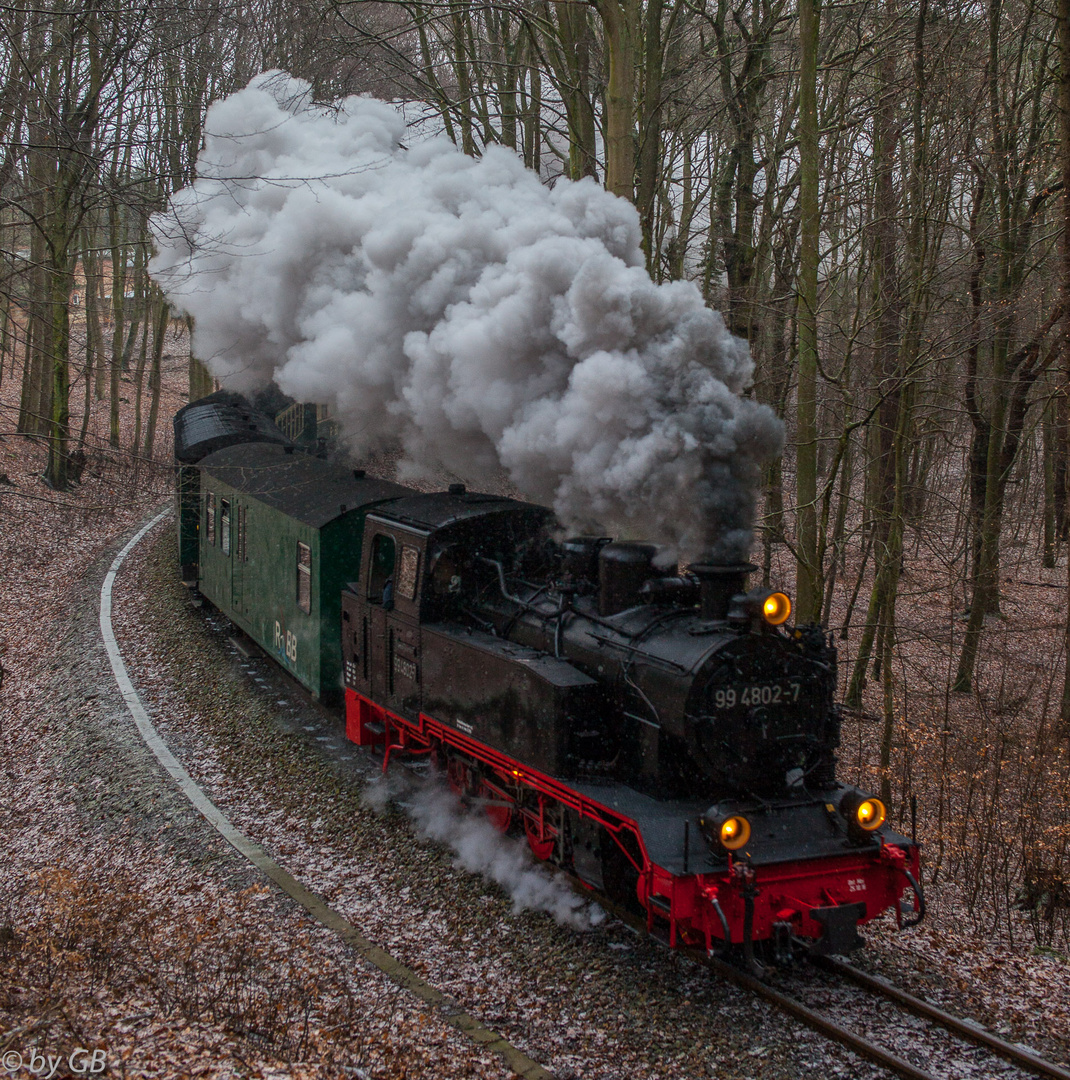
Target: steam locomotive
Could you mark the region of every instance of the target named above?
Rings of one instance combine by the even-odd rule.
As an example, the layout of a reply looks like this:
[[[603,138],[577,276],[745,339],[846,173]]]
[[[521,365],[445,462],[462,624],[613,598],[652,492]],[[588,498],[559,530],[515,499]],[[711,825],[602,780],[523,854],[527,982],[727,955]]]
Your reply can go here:
[[[751,564],[692,564],[684,573],[663,573],[654,546],[593,535],[562,538],[552,513],[543,507],[454,486],[428,495],[304,453],[243,399],[223,392],[185,407],[175,417],[179,544],[184,572],[208,599],[319,699],[342,706],[349,740],[382,750],[384,770],[393,755],[430,755],[462,798],[483,810],[499,829],[526,838],[535,857],[563,869],[590,890],[636,913],[671,945],[788,959],[801,946],[817,953],[846,953],[863,943],[856,927],[891,909],[901,927],[924,917],[917,844],[889,828],[881,800],[837,781],[836,652],[820,626],[791,626],[791,602],[783,592],[747,587]]]

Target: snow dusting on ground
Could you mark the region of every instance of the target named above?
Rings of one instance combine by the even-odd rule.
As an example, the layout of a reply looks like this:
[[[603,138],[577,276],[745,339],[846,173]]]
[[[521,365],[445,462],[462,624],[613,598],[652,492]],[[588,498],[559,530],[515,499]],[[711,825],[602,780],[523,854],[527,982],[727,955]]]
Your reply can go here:
[[[101,448],[90,454],[83,484],[72,493],[54,494],[42,484],[43,444],[14,434],[17,385],[7,372],[0,388],[0,530],[7,573],[0,613],[0,770],[0,1062],[37,1059],[103,1052],[110,1075],[137,1077],[504,1077],[502,1059],[470,1042],[287,902],[202,822],[142,745],[112,681],[97,629],[99,585],[121,539],[169,497],[169,423],[159,431],[156,466],[131,467]],[[135,551],[116,585],[116,630],[133,677],[169,746],[231,820],[378,944],[563,1080],[707,1077],[823,1078],[884,1075],[647,939],[546,887],[517,891],[531,867],[487,843],[481,829],[403,780],[376,799],[377,762],[342,739],[340,723],[294,693],[261,658],[245,658],[229,644],[226,622],[192,606],[174,576],[172,527],[166,522]],[[929,894],[931,917],[922,928],[900,936],[888,921],[869,929],[864,965],[1065,1064],[1070,1058],[1070,964],[1058,948],[1037,949],[1026,912],[980,921],[964,904],[962,882],[945,867]],[[844,767],[864,769],[877,726],[859,722],[846,728]],[[169,361],[162,418],[182,405],[183,359]],[[1058,622],[1031,592],[1014,615]],[[925,583],[903,634],[925,613]],[[919,628],[915,638],[922,673],[926,645]],[[132,436],[131,408],[124,407],[124,440]],[[932,837],[926,847],[930,871],[938,849]]]

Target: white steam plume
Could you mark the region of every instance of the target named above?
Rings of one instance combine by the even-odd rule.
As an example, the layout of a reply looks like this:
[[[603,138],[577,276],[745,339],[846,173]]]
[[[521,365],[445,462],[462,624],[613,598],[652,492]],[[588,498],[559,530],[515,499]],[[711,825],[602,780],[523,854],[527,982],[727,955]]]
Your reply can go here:
[[[330,109],[312,106],[307,84],[277,72],[263,75],[209,110],[197,181],[174,196],[170,212],[153,220],[159,252],[149,267],[172,303],[196,317],[195,350],[228,385],[246,390],[273,379],[288,395],[333,405],[357,451],[374,451],[399,441],[412,470],[442,468],[478,484],[504,472],[524,496],[553,507],[566,528],[639,534],[684,557],[745,557],[749,550],[759,463],[780,452],[782,428],[770,409],[742,397],[754,369],[745,343],[731,335],[691,282],[655,285],[644,270],[636,209],[588,180],[544,186],[510,150],[490,146],[481,158],[468,158],[443,138],[402,146],[406,124],[392,105],[353,97]]]
[[[471,873],[477,873],[499,885],[511,898],[515,908],[547,912],[560,924],[584,931],[601,923],[605,916],[598,904],[588,903],[573,891],[565,878],[536,863],[526,843],[504,836],[480,812],[467,812],[455,794],[441,783],[431,783],[413,789],[406,783],[387,778],[368,785],[362,794],[364,804],[381,813],[390,801],[399,798],[422,838],[444,843],[455,852],[455,865]]]

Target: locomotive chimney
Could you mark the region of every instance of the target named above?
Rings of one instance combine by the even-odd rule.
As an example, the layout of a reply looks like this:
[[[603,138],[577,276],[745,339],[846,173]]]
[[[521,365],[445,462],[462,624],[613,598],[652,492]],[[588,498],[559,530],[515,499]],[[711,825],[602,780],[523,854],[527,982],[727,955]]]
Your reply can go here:
[[[690,565],[689,570],[700,581],[700,600],[702,617],[711,620],[726,621],[733,596],[746,592],[746,582],[748,575],[758,569],[756,565],[749,563],[717,564],[708,563],[696,563]]]

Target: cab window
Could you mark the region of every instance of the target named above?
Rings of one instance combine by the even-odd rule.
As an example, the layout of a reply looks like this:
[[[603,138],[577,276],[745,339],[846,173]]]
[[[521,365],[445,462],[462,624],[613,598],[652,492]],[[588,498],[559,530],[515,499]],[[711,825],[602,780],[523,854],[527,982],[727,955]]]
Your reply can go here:
[[[373,541],[370,561],[368,591],[368,599],[377,603],[382,603],[384,599],[384,591],[392,592],[396,551],[394,538],[384,534],[376,534]],[[391,589],[386,590],[389,582]]]
[[[419,564],[419,552],[417,548],[403,544],[401,550],[400,564],[397,577],[397,595],[406,600],[414,600],[416,595]]]

